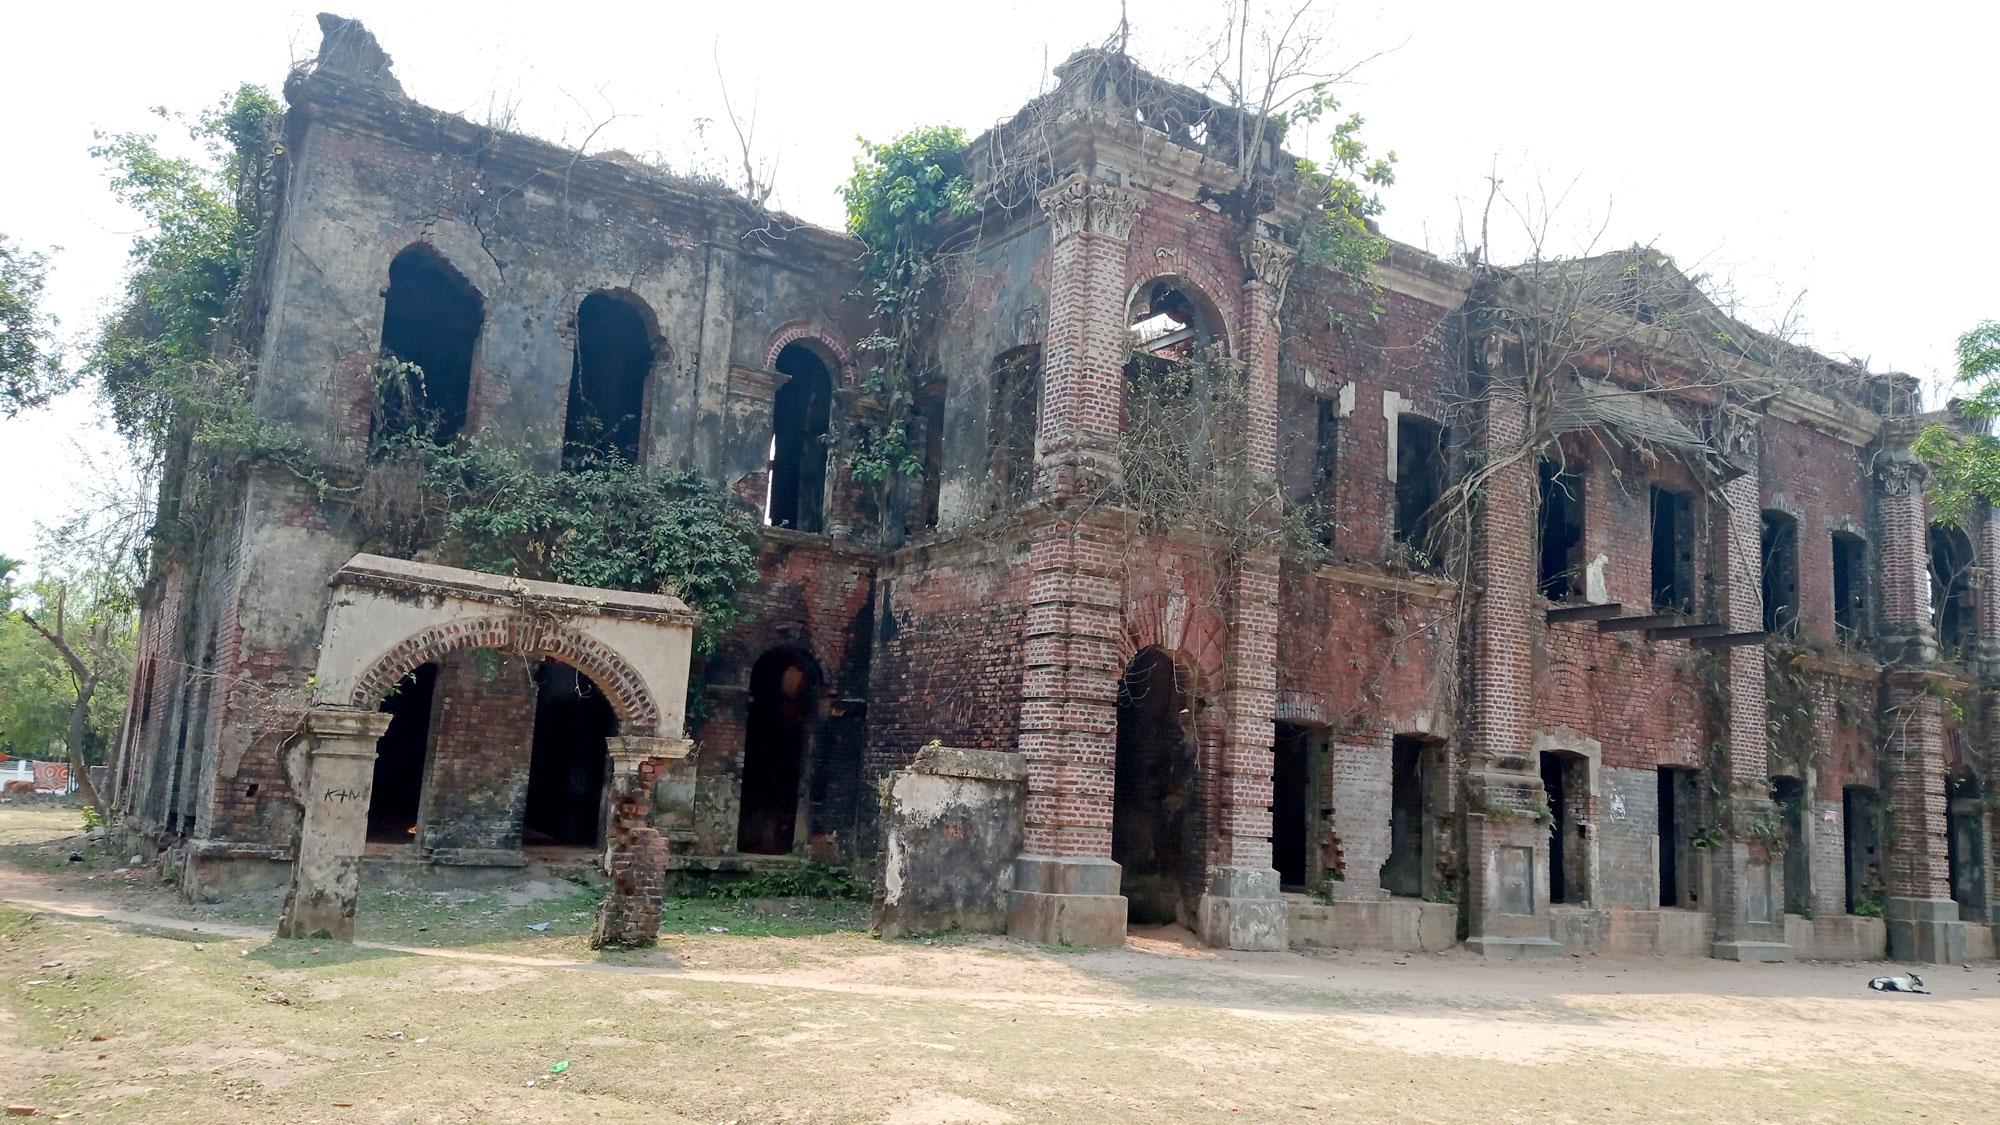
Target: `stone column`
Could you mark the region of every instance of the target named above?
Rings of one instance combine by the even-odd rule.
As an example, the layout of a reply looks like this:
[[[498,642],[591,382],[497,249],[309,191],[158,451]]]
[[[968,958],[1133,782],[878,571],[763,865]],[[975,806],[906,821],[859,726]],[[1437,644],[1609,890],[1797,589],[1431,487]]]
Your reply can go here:
[[[308,712],[305,728],[309,741],[299,799],[303,810],[293,848],[293,868],[277,932],[280,938],[316,938],[343,941],[353,940],[361,857],[365,841],[378,739],[385,733],[393,716],[385,712],[323,707]]]
[[[1023,854],[1017,861],[1009,904],[1009,934],[1046,944],[1115,945],[1124,941],[1126,901],[1119,893],[1120,869],[1110,858],[1123,560],[1122,539],[1077,514],[1100,490],[1119,481],[1118,440],[1122,425],[1127,237],[1144,201],[1139,193],[1078,176],[1066,180],[1040,197],[1052,231],[1050,295],[1037,456],[1036,492],[1056,514],[1032,532],[1019,745],[1028,767]]]
[[[650,825],[653,785],[661,762],[687,759],[692,744],[687,740],[640,736],[614,736],[606,739],[611,765],[611,811],[606,833],[605,869],[613,884],[603,899],[591,938],[592,947],[622,946],[631,947],[649,946],[657,943],[666,873],[667,843],[660,831]]]
[[[1497,956],[1553,956],[1562,950],[1553,938],[1540,873],[1546,869],[1547,829],[1534,813],[1543,803],[1543,787],[1530,749],[1533,696],[1532,634],[1537,592],[1534,557],[1536,460],[1523,456],[1491,475],[1472,523],[1470,573],[1476,591],[1469,653],[1466,842],[1466,891],[1467,949]],[[1495,457],[1514,451],[1527,438],[1526,385],[1511,365],[1511,342],[1496,336],[1485,339],[1480,353],[1486,384],[1474,438]]]
[[[1224,718],[1218,780],[1212,791],[1217,807],[1206,889],[1197,906],[1197,933],[1207,944],[1239,949],[1287,949],[1286,912],[1271,859],[1273,746],[1275,725],[1279,560],[1274,548],[1245,551],[1230,578],[1223,697]],[[1243,428],[1245,495],[1275,495],[1279,319],[1283,293],[1295,252],[1277,240],[1252,236],[1241,247],[1248,275],[1243,299],[1242,358],[1247,393]],[[1266,542],[1276,537],[1276,513],[1269,513]]]
[[[1957,964],[1965,960],[1965,932],[1949,890],[1944,751],[1943,678],[1935,666],[1938,651],[1931,616],[1927,513],[1922,466],[1906,456],[1885,458],[1878,473],[1877,510],[1885,672],[1882,761],[1889,832],[1883,867],[1889,956],[1898,960]]]
[[[1782,823],[1770,794],[1765,653],[1761,644],[1726,647],[1717,654],[1730,693],[1727,713],[1716,718],[1725,754],[1721,776],[1709,780],[1722,795],[1716,799],[1726,838],[1709,851],[1713,873],[1712,908],[1717,929],[1712,955],[1721,959],[1767,961],[1789,960],[1792,954],[1783,934],[1783,863],[1774,861],[1773,835]],[[1762,514],[1757,431],[1751,418],[1740,415],[1725,420],[1729,458],[1746,472],[1724,483],[1712,504],[1710,555],[1721,584],[1714,599],[1715,614],[1733,632],[1755,632],[1762,628]]]

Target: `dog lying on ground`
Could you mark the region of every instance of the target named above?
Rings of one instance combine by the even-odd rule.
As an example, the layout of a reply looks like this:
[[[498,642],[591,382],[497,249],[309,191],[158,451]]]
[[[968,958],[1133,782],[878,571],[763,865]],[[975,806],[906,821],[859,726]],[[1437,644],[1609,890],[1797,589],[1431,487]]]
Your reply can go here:
[[[1922,994],[1930,994],[1923,986],[1923,982],[1919,976],[1913,973],[1906,976],[1879,976],[1870,980],[1867,985],[1871,990],[1890,992],[1904,992]]]

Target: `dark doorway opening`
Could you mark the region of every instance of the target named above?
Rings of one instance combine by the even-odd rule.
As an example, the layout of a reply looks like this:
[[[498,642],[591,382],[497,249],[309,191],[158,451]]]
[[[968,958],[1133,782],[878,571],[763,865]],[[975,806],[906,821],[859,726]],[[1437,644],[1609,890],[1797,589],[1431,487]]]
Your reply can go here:
[[[1654,486],[1651,490],[1651,568],[1652,602],[1655,612],[1691,612],[1694,597],[1693,532],[1692,498],[1689,494]]]
[[[407,844],[415,841],[431,741],[437,673],[437,665],[427,662],[403,677],[379,708],[392,716],[389,726],[377,744],[366,838],[371,843]]]
[[[379,381],[379,406],[374,437],[414,430],[443,441],[457,435],[466,424],[474,353],[483,320],[483,303],[477,291],[431,247],[420,244],[404,250],[391,262],[381,338],[382,356],[398,365]]]
[[[1847,911],[1851,914],[1872,913],[1878,917],[1883,906],[1879,848],[1882,836],[1881,806],[1878,793],[1872,788],[1850,786],[1843,789],[1843,806],[1846,900]]]
[[[1314,736],[1311,728],[1282,722],[1276,724],[1274,746],[1273,792],[1273,864],[1278,873],[1281,890],[1304,890],[1308,881],[1308,858],[1311,831],[1315,819]]]
[[[1567,601],[1583,594],[1584,539],[1583,478],[1581,473],[1565,471],[1557,461],[1544,458],[1539,465],[1539,587],[1544,596],[1554,601]]]
[[[823,532],[825,489],[832,390],[831,372],[815,351],[801,342],[783,348],[776,360],[776,371],[787,377],[775,396],[773,418],[774,432],[766,523],[812,533]]]
[[[1426,745],[1420,738],[1399,735],[1393,739],[1391,761],[1390,847],[1380,872],[1381,885],[1393,895],[1405,897],[1421,897],[1424,892],[1424,870],[1426,859],[1426,806],[1423,770]]]
[[[1808,802],[1804,781],[1795,777],[1776,777],[1771,782],[1773,799],[1785,830],[1786,848],[1784,857],[1785,909],[1787,913],[1810,916],[1811,912],[1810,858],[1805,839],[1805,825],[1808,814]]]
[[[1961,920],[1986,920],[1988,906],[1985,892],[1986,836],[1986,813],[1976,780],[1968,774],[1958,774],[1947,779],[1947,852],[1950,895],[1959,905]]]
[[[776,648],[764,654],[752,668],[746,718],[737,850],[751,854],[782,855],[792,852],[797,835],[806,752],[819,682],[810,662],[801,652]]]
[[[936,528],[941,514],[941,495],[945,448],[944,439],[946,382],[940,378],[924,384],[916,393],[916,408],[922,420],[924,445],[921,466],[921,498],[923,527]]]
[[[640,458],[642,421],[646,383],[654,361],[652,333],[645,315],[628,299],[601,291],[583,298],[576,315],[576,343],[565,424],[564,460],[572,464],[609,456],[636,465]]]
[[[523,822],[523,842],[528,845],[595,846],[601,843],[608,758],[606,738],[615,732],[616,715],[598,686],[568,665],[545,660],[536,673],[537,701]]]
[[[1196,854],[1192,835],[1196,748],[1193,726],[1192,697],[1172,658],[1158,649],[1147,649],[1134,658],[1121,678],[1118,692],[1112,842],[1113,859],[1121,865],[1121,892],[1128,900],[1128,920],[1136,925],[1176,922]]]
[[[1540,769],[1550,818],[1548,880],[1550,902],[1557,904],[1581,903],[1587,900],[1583,865],[1586,859],[1580,806],[1588,787],[1584,777],[1585,761],[1580,758],[1556,752],[1545,752],[1541,754]]]
[[[1695,771],[1661,766],[1657,772],[1659,882],[1659,902],[1662,907],[1693,907],[1698,904],[1692,843],[1692,829],[1697,820],[1698,782]]]
[[[1798,524],[1794,517],[1784,512],[1767,510],[1761,515],[1761,569],[1764,629],[1768,633],[1788,636],[1795,632],[1798,615]]]
[[[1864,634],[1867,624],[1866,580],[1866,542],[1858,536],[1838,531],[1831,533],[1833,572],[1834,612],[1837,642],[1846,647],[1854,647]]]

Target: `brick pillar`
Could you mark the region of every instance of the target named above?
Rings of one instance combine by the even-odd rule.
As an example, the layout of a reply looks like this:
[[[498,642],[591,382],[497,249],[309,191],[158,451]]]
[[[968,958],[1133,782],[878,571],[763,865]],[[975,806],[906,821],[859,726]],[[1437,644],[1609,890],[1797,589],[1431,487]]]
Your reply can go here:
[[[307,715],[306,775],[299,791],[302,814],[293,846],[293,867],[276,935],[282,938],[317,938],[347,942],[353,939],[362,849],[365,843],[377,742],[387,729],[392,716],[383,712],[341,708],[316,708]]]
[[[1560,952],[1544,910],[1548,888],[1538,885],[1546,868],[1547,830],[1533,812],[1542,804],[1542,786],[1529,741],[1533,700],[1532,630],[1537,592],[1534,554],[1536,459],[1520,456],[1489,477],[1471,528],[1471,578],[1478,596],[1473,609],[1467,707],[1466,913],[1469,950],[1502,956],[1551,955]],[[1498,337],[1484,342],[1481,357],[1488,383],[1475,424],[1475,440],[1492,458],[1504,457],[1518,449],[1526,436],[1525,384],[1508,365],[1508,346]]]
[[[1279,565],[1275,549],[1244,551],[1230,576],[1222,700],[1224,715],[1218,777],[1213,788],[1216,836],[1211,843],[1207,888],[1197,908],[1197,929],[1205,942],[1234,949],[1287,949],[1286,916],[1271,855]],[[1275,496],[1279,321],[1283,292],[1295,256],[1292,248],[1275,240],[1252,235],[1241,246],[1248,278],[1243,291],[1242,357],[1247,399],[1242,432],[1247,494]]]
[[[1726,838],[1710,851],[1713,879],[1711,907],[1717,927],[1712,955],[1723,959],[1768,961],[1790,959],[1783,923],[1783,866],[1773,851],[1771,832],[1781,821],[1770,794],[1765,653],[1761,644],[1726,647],[1717,653],[1729,694],[1728,712],[1714,719],[1722,747],[1721,777],[1712,777]],[[1754,632],[1762,628],[1762,530],[1758,435],[1750,416],[1737,415],[1727,419],[1729,459],[1746,471],[1723,483],[1710,507],[1710,553],[1719,583],[1713,601],[1715,617],[1733,632]]]
[[[1041,197],[1052,231],[1050,289],[1035,491],[1059,514],[1033,532],[1023,658],[1019,746],[1028,768],[1024,845],[1010,895],[1009,933],[1047,944],[1122,945],[1126,918],[1118,865],[1110,859],[1124,544],[1117,534],[1063,511],[1119,479],[1118,440],[1122,425],[1127,237],[1144,200],[1138,193],[1076,175]]]
[[[686,740],[636,736],[616,736],[606,739],[612,770],[609,784],[612,797],[604,866],[612,884],[602,901],[590,942],[594,948],[650,946],[657,943],[666,873],[667,839],[649,823],[654,785],[667,762],[686,760],[692,745]]]
[[[1883,870],[1890,957],[1908,961],[1958,963],[1965,959],[1965,930],[1949,891],[1946,813],[1942,679],[1935,669],[1937,646],[1930,614],[1928,522],[1922,465],[1905,457],[1889,457],[1878,470],[1877,514],[1886,688],[1880,725],[1888,832]],[[1980,627],[1983,641],[1986,617],[1982,608]]]

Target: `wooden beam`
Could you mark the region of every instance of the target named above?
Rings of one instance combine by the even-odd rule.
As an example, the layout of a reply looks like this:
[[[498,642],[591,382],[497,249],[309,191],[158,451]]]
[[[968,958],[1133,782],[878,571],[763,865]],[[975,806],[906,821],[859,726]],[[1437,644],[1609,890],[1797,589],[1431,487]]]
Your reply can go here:
[[[1597,628],[1602,632],[1613,632],[1649,630],[1686,624],[1685,618],[1678,614],[1653,614],[1597,621]]]
[[[1693,639],[1690,643],[1695,646],[1707,648],[1717,648],[1734,647],[1761,643],[1769,636],[1764,630],[1737,632]]]
[[[1550,607],[1546,613],[1546,620],[1550,623],[1577,621],[1592,621],[1615,616],[1623,612],[1622,605],[1618,603],[1604,603],[1602,604],[1560,604]]]
[[[1726,635],[1730,632],[1730,626],[1714,623],[1703,623],[1672,626],[1647,630],[1648,639],[1674,639],[1678,638],[1693,639]]]

